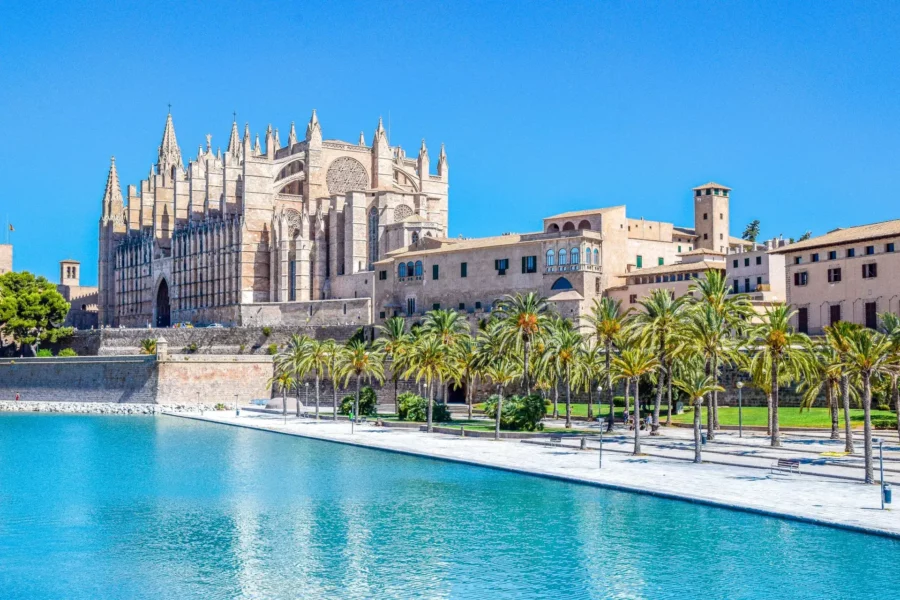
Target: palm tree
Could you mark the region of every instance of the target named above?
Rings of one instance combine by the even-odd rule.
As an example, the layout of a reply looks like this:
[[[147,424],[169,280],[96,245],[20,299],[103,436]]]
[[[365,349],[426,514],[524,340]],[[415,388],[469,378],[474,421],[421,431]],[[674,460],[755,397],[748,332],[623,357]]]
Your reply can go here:
[[[418,340],[410,354],[407,370],[404,374],[404,378],[414,377],[417,383],[421,381],[425,381],[428,397],[426,429],[430,434],[433,430],[432,417],[435,385],[440,383],[445,376],[447,367],[449,348],[436,336],[425,335]]]
[[[704,397],[716,391],[724,391],[723,387],[716,385],[713,378],[699,369],[689,372],[687,377],[675,380],[675,385],[686,395],[693,406],[694,416],[693,421],[695,448],[694,463],[702,463],[701,448],[701,410]]]
[[[735,362],[737,355],[735,345],[729,336],[729,328],[725,316],[720,312],[715,310],[713,305],[703,302],[698,302],[688,313],[684,328],[683,335],[689,345],[705,359],[705,372],[712,377],[714,385],[718,385],[718,375],[720,366]],[[715,402],[712,402],[707,410],[707,427],[709,440],[715,440]],[[715,400],[716,393],[712,395]]]
[[[633,320],[635,327],[639,328],[639,335],[643,343],[650,347],[655,349],[657,361],[657,388],[653,414],[651,435],[659,435],[659,412],[663,394],[663,388],[665,384],[668,342],[670,338],[674,337],[684,321],[686,302],[689,296],[682,296],[676,299],[667,289],[654,289],[649,296],[639,302],[644,310],[637,312]]]
[[[746,328],[748,321],[754,313],[749,297],[745,294],[730,294],[730,289],[724,271],[708,270],[702,279],[695,279],[690,288],[690,293],[696,297],[699,304],[711,306],[715,312],[721,316],[732,334],[742,334]],[[718,392],[714,390],[708,411],[712,413],[712,426],[709,430],[710,439],[714,438],[714,430],[719,428],[718,409]],[[710,365],[714,378],[718,381],[718,365]]]
[[[597,342],[605,347],[606,373],[606,391],[609,410],[607,431],[612,431],[614,423],[614,395],[611,364],[614,343],[622,331],[629,311],[621,312],[621,301],[606,297],[599,300],[595,299],[590,314],[584,318],[592,328]]]
[[[296,397],[296,415],[300,417],[300,399],[299,388],[309,371],[304,361],[309,350],[309,346],[314,341],[306,335],[302,335],[293,334],[291,338],[283,350],[276,355],[275,360],[276,365],[280,365],[284,368],[290,370],[294,380],[294,386]]]
[[[146,338],[141,340],[140,345],[140,353],[150,355],[156,354],[157,340],[152,338]]]
[[[575,376],[576,386],[587,393],[588,397],[587,414],[587,420],[592,421],[594,416],[593,407],[593,397],[595,387],[594,383],[599,381],[605,367],[605,352],[603,346],[595,342],[586,346],[580,355],[575,370]]]
[[[276,373],[267,382],[267,388],[271,389],[276,384],[282,393],[283,407],[282,414],[286,417],[287,413],[286,394],[288,389],[294,385],[294,379],[291,373],[286,370],[279,370],[276,366]]]
[[[356,382],[356,390],[354,408],[354,419],[358,418],[359,414],[360,389],[362,377],[373,378],[380,383],[384,381],[384,365],[383,356],[380,351],[370,348],[363,340],[351,340],[346,347],[346,351],[341,354],[338,370],[345,379],[345,387],[351,378],[355,376]]]
[[[539,335],[547,328],[549,321],[549,305],[547,299],[533,292],[525,294],[508,295],[499,304],[497,313],[501,320],[504,339],[509,345],[517,348],[521,345],[523,356],[522,363],[525,367],[523,373],[526,393],[530,394],[531,388],[529,369],[531,367],[530,358],[531,345],[535,337]]]
[[[331,352],[330,348],[326,343],[311,339],[306,344],[304,354],[300,361],[301,368],[306,372],[314,371],[315,375],[315,414],[316,420],[319,420],[320,403],[320,375],[328,369],[330,362]]]
[[[321,343],[322,350],[328,358],[328,363],[327,368],[332,382],[333,394],[332,398],[333,402],[333,409],[332,418],[336,421],[338,417],[338,378],[340,377],[339,370],[341,364],[346,350],[345,346],[339,344],[332,338]]]
[[[893,313],[886,313],[880,314],[881,322],[881,329],[891,344],[891,353],[900,360],[900,316]],[[892,403],[898,416],[897,422],[898,432],[900,436],[900,386],[898,386],[898,370],[893,370],[890,375],[890,384]]]
[[[865,483],[874,483],[872,447],[871,411],[871,402],[872,398],[871,381],[873,376],[882,375],[890,375],[892,371],[897,365],[897,359],[891,348],[892,342],[886,336],[869,329],[859,328],[850,336],[850,345],[842,360],[841,365],[845,372],[859,377],[862,382],[864,421],[864,449]]]
[[[553,320],[549,330],[544,359],[559,373],[565,375],[566,395],[566,417],[565,428],[572,428],[571,413],[571,401],[572,371],[578,361],[580,354],[583,350],[584,341],[580,333],[573,328],[570,322],[560,317]]]
[[[842,365],[850,349],[852,336],[859,326],[845,321],[839,321],[824,328],[826,341],[833,348],[837,355],[838,362],[835,366],[839,373],[845,425],[845,452],[854,453],[854,447],[850,417],[850,391],[849,376]]]
[[[422,328],[422,335],[435,337],[447,347],[448,352],[461,337],[469,335],[470,327],[462,314],[454,310],[437,309],[428,312],[425,316]],[[442,386],[444,393],[444,403],[448,401],[450,377],[442,377]]]
[[[455,363],[456,368],[454,369],[456,385],[465,385],[465,397],[468,413],[468,419],[472,420],[472,401],[473,383],[479,372],[479,360],[478,347],[476,342],[469,334],[457,340],[459,341],[452,347],[452,359]]]
[[[649,349],[639,346],[622,350],[613,362],[613,367],[626,381],[626,388],[629,381],[634,384],[634,404],[635,408],[634,417],[634,447],[633,454],[639,455],[641,451],[639,429],[640,431],[640,419],[639,378],[659,367],[659,361]]]
[[[750,332],[754,354],[769,364],[772,392],[772,423],[771,446],[781,447],[778,413],[779,403],[779,382],[783,372],[799,375],[809,371],[809,341],[806,335],[795,332],[790,324],[790,320],[795,313],[787,305],[780,303],[766,309],[759,322],[751,327]]]
[[[516,362],[507,357],[502,357],[489,364],[483,371],[484,376],[491,381],[497,386],[498,399],[495,418],[495,440],[500,440],[500,430],[503,398],[504,388],[521,374],[520,370]]]
[[[411,344],[411,337],[406,330],[406,323],[404,318],[400,316],[388,318],[383,325],[377,327],[379,336],[375,343],[376,347],[391,361],[391,377],[394,389],[394,401],[395,413],[399,413],[398,396],[398,381],[403,365],[402,358]]]
[[[841,376],[838,367],[839,363],[837,352],[826,342],[821,341],[813,345],[813,354],[811,362],[811,376],[802,380],[796,389],[801,395],[801,410],[811,408],[818,398],[824,394],[831,418],[831,439],[840,440],[839,423],[839,411],[837,399],[840,393]]]

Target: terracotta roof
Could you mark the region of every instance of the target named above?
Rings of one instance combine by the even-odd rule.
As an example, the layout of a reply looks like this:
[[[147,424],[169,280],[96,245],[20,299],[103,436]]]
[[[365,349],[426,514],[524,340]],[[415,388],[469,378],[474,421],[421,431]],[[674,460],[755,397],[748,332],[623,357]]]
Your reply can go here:
[[[506,235],[489,237],[458,240],[450,239],[441,241],[445,242],[444,247],[425,249],[419,250],[414,247],[403,248],[387,253],[392,258],[396,258],[401,256],[412,255],[416,256],[450,252],[491,247],[497,247],[511,245],[521,242],[522,235],[518,234],[510,234]]]
[[[574,290],[564,290],[566,291],[561,291],[549,297],[547,301],[562,301],[583,300],[584,298],[581,294]]]
[[[698,190],[710,188],[717,188],[731,191],[731,188],[711,181],[707,183],[691,189]]]
[[[544,220],[585,216],[607,212],[616,209],[622,208],[625,206],[623,205],[609,207],[592,209],[577,211],[572,211],[545,217]]]
[[[870,224],[836,229],[823,235],[799,242],[774,249],[770,252],[777,254],[831,245],[844,244],[853,242],[900,235],[900,219]]]
[[[683,252],[678,255],[680,256],[685,256],[708,255],[725,256],[726,253],[704,248],[697,248],[687,252]]]
[[[701,272],[712,269],[726,270],[726,261],[709,261],[705,260],[689,263],[679,263],[638,269],[619,275],[622,277],[631,277],[653,275],[659,275],[675,273],[692,272]]]

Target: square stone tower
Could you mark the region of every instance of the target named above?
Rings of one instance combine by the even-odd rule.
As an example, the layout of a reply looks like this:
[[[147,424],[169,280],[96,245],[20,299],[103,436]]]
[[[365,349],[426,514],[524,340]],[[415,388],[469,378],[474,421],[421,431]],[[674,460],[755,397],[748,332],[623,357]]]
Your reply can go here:
[[[60,275],[59,279],[60,285],[78,287],[80,278],[80,262],[74,260],[69,259],[60,261]]]
[[[714,182],[710,182],[694,188],[695,231],[697,238],[695,246],[720,252],[727,252],[729,247],[729,206],[730,188]]]

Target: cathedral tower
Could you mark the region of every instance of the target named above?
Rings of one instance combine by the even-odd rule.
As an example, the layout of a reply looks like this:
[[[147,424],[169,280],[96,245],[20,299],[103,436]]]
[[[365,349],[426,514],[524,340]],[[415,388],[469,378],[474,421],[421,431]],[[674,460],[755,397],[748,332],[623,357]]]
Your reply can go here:
[[[125,209],[114,157],[112,159],[102,203],[102,211],[99,226],[99,255],[98,268],[99,312],[98,321],[100,326],[113,325],[115,302],[115,285],[116,249],[126,233]]]
[[[715,182],[711,182],[694,188],[695,232],[697,236],[695,247],[708,249],[723,253],[727,253],[729,246],[729,198],[731,189]]]

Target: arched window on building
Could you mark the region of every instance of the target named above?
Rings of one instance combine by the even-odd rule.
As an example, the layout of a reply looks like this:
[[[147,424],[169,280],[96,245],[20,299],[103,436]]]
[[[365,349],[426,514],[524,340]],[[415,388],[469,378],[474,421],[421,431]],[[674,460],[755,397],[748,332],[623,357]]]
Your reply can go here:
[[[406,263],[400,263],[398,269],[398,277],[403,278],[407,277],[407,268]]]
[[[573,289],[572,284],[564,277],[560,277],[555,281],[551,287],[551,290],[564,290]]]
[[[578,264],[579,260],[580,252],[578,248],[572,248],[571,251],[571,264]]]
[[[415,264],[415,276],[420,278],[423,274],[423,265],[422,261],[416,261]]]
[[[594,249],[593,254],[594,259],[593,261],[594,265],[599,265],[599,251],[598,249]]]
[[[406,269],[407,275],[408,277],[412,277],[414,272],[414,266],[413,262],[407,262],[406,265]]]
[[[567,253],[566,249],[560,249],[558,253],[559,261],[559,265],[566,265],[567,263]]]
[[[551,249],[547,251],[546,256],[546,266],[554,266],[554,262],[555,254],[554,250]]]
[[[379,220],[378,210],[377,207],[373,206],[370,211],[369,216],[369,270],[373,270],[373,263],[379,259],[379,242],[378,238]]]
[[[591,251],[590,247],[585,249],[585,254],[584,263],[587,264],[591,264]]]

